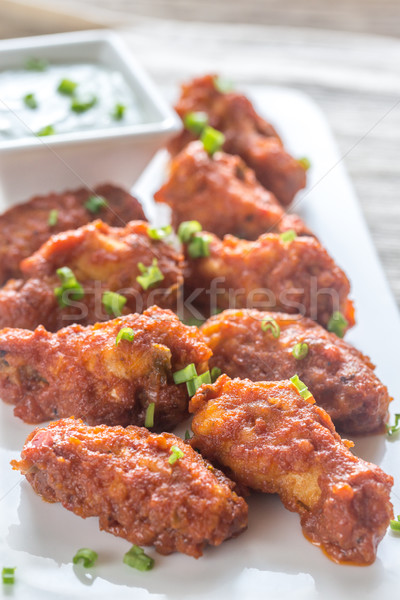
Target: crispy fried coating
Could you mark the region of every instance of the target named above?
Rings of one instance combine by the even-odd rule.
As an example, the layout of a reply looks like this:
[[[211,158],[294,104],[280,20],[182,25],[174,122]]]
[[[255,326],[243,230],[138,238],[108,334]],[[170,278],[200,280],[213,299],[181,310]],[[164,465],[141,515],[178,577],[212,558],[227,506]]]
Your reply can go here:
[[[289,379],[296,373],[308,387],[319,405],[326,410],[339,430],[356,434],[372,432],[381,429],[387,418],[389,404],[391,400],[387,389],[374,373],[375,367],[368,358],[351,345],[309,319],[300,316],[244,309],[246,310],[228,310],[209,319],[201,328],[207,343],[214,353],[210,361],[210,367],[217,366],[231,378],[247,378],[253,381],[268,381]],[[275,338],[270,331],[263,331],[261,325],[273,318],[280,329],[279,337]],[[293,355],[293,349],[299,344],[307,344],[307,355],[297,360]]]
[[[0,285],[4,284],[9,278],[17,278],[21,277],[20,262],[32,254],[53,235],[64,231],[82,226],[95,219],[100,218],[105,222],[112,226],[122,227],[131,220],[147,220],[137,199],[121,188],[110,184],[98,185],[94,190],[83,188],[62,193],[52,193],[45,196],[37,196],[26,202],[13,207],[0,216]],[[92,213],[84,205],[92,195],[103,197],[107,202],[107,206],[99,207],[98,212]],[[50,212],[57,210],[56,222],[53,226],[49,224]]]
[[[298,237],[290,242],[286,242],[277,234],[264,234],[255,241],[241,240],[230,235],[225,236],[223,241],[208,232],[195,235],[209,238],[209,256],[202,258],[188,258],[189,264],[188,275],[185,281],[185,293],[188,300],[194,305],[201,306],[205,313],[212,312],[216,307],[220,309],[235,308],[251,308],[275,310],[290,313],[299,313],[309,317],[326,327],[334,311],[339,311],[347,318],[349,328],[354,324],[354,309],[348,297],[350,285],[345,273],[338,267],[323,247],[315,238],[306,236]]]
[[[266,231],[281,232],[293,229],[298,234],[311,234],[299,216],[286,214],[274,196],[259,184],[254,174],[239,157],[220,152],[215,153],[212,159],[206,152],[202,143],[196,141],[189,144],[172,160],[168,180],[154,196],[156,201],[168,204],[172,210],[172,222],[176,230],[182,221],[197,219],[205,229],[222,238],[226,234],[232,234],[238,237],[253,240]]]
[[[40,327],[34,331],[11,329],[0,330],[0,396],[5,402],[15,405],[14,414],[29,424],[56,418],[73,416],[81,418],[90,424],[127,425],[144,425],[147,407],[154,402],[154,425],[157,429],[174,427],[188,416],[188,393],[185,385],[175,385],[173,379],[174,372],[194,363],[199,374],[207,370],[211,352],[197,328],[184,325],[173,312],[153,306],[140,315],[134,314],[86,327],[74,324],[53,334]],[[123,339],[116,344],[117,335],[123,327],[134,330],[134,340]]]
[[[160,554],[168,554],[178,551],[198,558],[207,544],[217,546],[230,537],[239,535],[247,527],[247,504],[233,490],[234,484],[220,472],[216,470],[188,445],[174,435],[166,433],[156,435],[143,428],[132,426],[126,428],[105,426],[89,427],[74,419],[65,419],[50,424],[47,428],[37,429],[30,434],[23,449],[20,461],[12,461],[13,468],[24,474],[36,493],[49,502],[61,502],[65,508],[84,518],[98,516],[100,529],[139,545],[153,545]],[[169,461],[172,446],[179,448],[184,455],[171,465]]]
[[[190,410],[195,413],[192,426],[195,435],[191,444],[200,450],[204,457],[226,469],[235,481],[258,491],[279,494],[287,509],[299,513],[304,534],[314,543],[322,547],[328,556],[336,561],[370,565],[375,559],[377,546],[385,533],[393,513],[389,494],[394,480],[377,466],[355,457],[349,450],[351,443],[341,439],[327,413],[315,404],[312,397],[306,402],[290,381],[253,383],[249,380],[231,379],[223,374],[214,385],[203,385],[191,400]]]
[[[24,279],[9,281],[0,291],[0,328],[11,327],[34,329],[41,324],[49,331],[55,331],[74,322],[84,325],[107,320],[118,315],[108,312],[102,301],[104,291],[117,292],[128,299],[121,313],[139,312],[155,303],[163,308],[176,307],[183,279],[184,256],[167,243],[151,239],[148,234],[149,225],[142,221],[132,221],[123,228],[113,228],[101,221],[96,221],[78,229],[61,233],[52,237],[34,254],[20,263]],[[61,283],[56,273],[57,269],[67,266],[71,269],[84,290],[84,297],[78,300],[73,293],[67,295],[68,306],[61,307],[54,291]],[[155,259],[163,278],[146,289],[135,279],[141,275],[140,263],[149,268]]]
[[[298,191],[306,186],[306,172],[304,166],[286,152],[280,139],[273,126],[260,117],[247,97],[234,91],[223,93],[217,89],[215,75],[206,75],[194,79],[181,87],[181,95],[175,107],[179,115],[183,120],[186,114],[197,111],[206,112],[211,126],[224,133],[225,141],[223,148],[225,152],[238,155],[255,171],[258,180],[266,189],[271,191],[285,207],[289,205]],[[169,150],[174,155],[195,137],[188,131],[184,130],[170,141]]]

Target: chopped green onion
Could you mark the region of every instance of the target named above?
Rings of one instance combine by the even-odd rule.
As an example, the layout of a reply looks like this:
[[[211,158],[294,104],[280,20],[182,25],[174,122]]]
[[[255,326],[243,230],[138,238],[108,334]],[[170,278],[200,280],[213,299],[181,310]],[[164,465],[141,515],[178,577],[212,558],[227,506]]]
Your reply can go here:
[[[93,550],[89,548],[80,548],[77,552],[73,558],[73,564],[83,563],[84,568],[88,568],[93,567],[95,563],[98,558],[98,554]]]
[[[205,235],[197,235],[190,240],[187,247],[189,256],[194,259],[206,257],[210,256],[210,251],[209,246],[211,240],[209,236]]]
[[[77,113],[81,113],[85,112],[93,107],[97,102],[97,98],[98,97],[94,96],[92,98],[86,101],[82,100],[80,100],[77,98],[73,98],[71,102],[71,110]]]
[[[400,532],[400,515],[398,515],[397,518],[397,520],[393,519],[394,520],[390,520],[390,527],[392,530]]]
[[[214,79],[214,85],[215,89],[221,93],[227,93],[233,91],[234,87],[232,82],[217,75]]]
[[[218,379],[222,372],[220,368],[218,367],[213,367],[211,370],[211,378],[212,382],[214,382]]]
[[[189,430],[187,430],[185,431],[185,435],[184,437],[185,441],[189,440],[191,439],[191,435]]]
[[[185,128],[197,136],[199,136],[203,131],[208,124],[208,117],[207,113],[198,111],[199,112],[190,112],[185,115],[183,120]]]
[[[35,71],[45,71],[48,67],[49,64],[47,60],[33,57],[31,57],[26,60],[25,65],[25,69]]]
[[[196,368],[194,363],[190,364],[184,368],[173,373],[173,379],[175,384],[177,384],[184,383],[197,376],[197,373]]]
[[[115,106],[113,111],[111,115],[114,120],[122,120],[124,116],[126,110],[126,106],[118,102]]]
[[[149,428],[154,426],[154,424],[155,402],[149,404],[146,410],[145,421],[145,427]]]
[[[170,465],[174,464],[180,459],[184,456],[184,453],[178,446],[174,445],[170,447],[170,455],[168,461]]]
[[[36,134],[38,136],[48,136],[53,135],[55,134],[55,130],[53,126],[51,125],[47,125],[39,130]]]
[[[338,337],[343,338],[345,332],[348,325],[348,321],[347,320],[340,311],[335,311],[332,315],[328,323],[327,327],[328,331],[335,333]]]
[[[203,131],[200,138],[203,144],[205,150],[211,157],[213,154],[221,149],[225,141],[225,137],[223,133],[207,125]]]
[[[292,383],[297,389],[301,396],[306,400],[312,397],[312,395],[309,391],[307,387],[299,378],[297,374],[290,378],[290,380]]]
[[[396,413],[394,416],[395,420],[395,424],[392,426],[386,425],[386,431],[388,436],[392,436],[400,431],[400,413]]]
[[[84,205],[86,209],[90,212],[94,214],[98,213],[101,209],[108,206],[108,202],[107,201],[104,197],[96,195],[91,195],[85,203]]]
[[[51,227],[53,227],[57,224],[58,220],[58,210],[56,209],[52,209],[49,214],[48,221],[48,225]]]
[[[272,317],[268,317],[264,319],[263,320],[261,324],[261,329],[265,332],[266,332],[271,329],[271,332],[274,338],[277,339],[280,337],[280,328],[276,321]]]
[[[206,370],[206,372],[186,382],[186,384],[189,396],[192,397],[196,392],[199,387],[204,384],[212,384],[210,372]]]
[[[28,93],[30,94],[26,94],[23,99],[24,103],[27,107],[31,109],[35,109],[38,107],[38,103],[33,93]]]
[[[172,225],[168,225],[163,227],[157,228],[149,228],[148,231],[148,235],[151,239],[158,240],[162,240],[171,235],[172,231]]]
[[[57,91],[62,94],[65,95],[72,96],[75,92],[76,87],[77,89],[78,83],[68,79],[62,79],[57,88]]]
[[[2,572],[2,580],[3,584],[10,585],[14,584],[15,582],[15,571],[16,567],[3,567]]]
[[[120,316],[125,305],[128,299],[124,296],[115,292],[109,291],[105,291],[102,296],[102,303],[107,313],[116,317]]]
[[[77,280],[72,270],[68,267],[58,268],[56,272],[61,282],[61,286],[55,288],[54,292],[60,306],[63,307],[67,306],[69,303],[69,297],[74,300],[81,300],[84,296],[84,290],[81,284]],[[69,296],[65,300],[64,296],[67,291]]]
[[[190,326],[194,326],[199,327],[204,324],[204,323],[206,319],[204,318],[199,319],[195,317],[189,317],[186,319],[182,319],[182,321],[185,325]]]
[[[151,266],[146,266],[140,262],[138,263],[138,267],[142,274],[136,277],[136,281],[140,284],[143,289],[146,290],[150,287],[164,279],[164,276],[157,265],[158,263],[157,259],[154,258]]]
[[[307,171],[311,166],[311,163],[309,159],[306,157],[302,157],[298,159],[297,158],[297,162]]]
[[[134,341],[135,333],[132,328],[127,327],[123,327],[125,328],[121,328],[116,337],[115,345],[118,345],[121,340],[125,340],[130,342]]]
[[[148,571],[152,569],[154,565],[154,559],[145,554],[142,548],[134,544],[131,549],[125,554],[123,558],[123,562],[129,566],[136,569],[140,571]]]
[[[293,357],[297,360],[301,360],[305,358],[308,354],[309,348],[307,343],[303,342],[298,342],[293,348],[292,353]]]
[[[290,229],[280,234],[280,238],[281,238],[283,242],[290,242],[297,238],[297,233],[292,229]]]
[[[178,237],[181,242],[185,244],[189,242],[195,233],[201,232],[202,228],[201,224],[195,220],[190,221],[185,221],[180,224],[178,230]]]

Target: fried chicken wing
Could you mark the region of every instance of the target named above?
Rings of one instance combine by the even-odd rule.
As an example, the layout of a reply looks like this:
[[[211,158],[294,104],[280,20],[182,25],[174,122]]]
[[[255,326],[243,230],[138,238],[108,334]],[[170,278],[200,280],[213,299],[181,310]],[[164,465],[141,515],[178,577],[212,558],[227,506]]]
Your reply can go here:
[[[258,183],[252,170],[247,167],[240,157],[218,152],[210,157],[201,142],[195,141],[186,146],[172,161],[168,180],[155,195],[155,200],[169,205],[172,210],[172,223],[176,229],[181,222],[196,219],[201,223],[204,229],[220,237],[230,233],[239,237],[253,240],[266,231],[281,232],[293,229],[298,234],[311,234],[299,216],[286,214],[274,196]]]
[[[232,91],[224,93],[218,89],[218,78],[214,75],[205,75],[182,85],[181,94],[175,108],[182,120],[189,112],[207,112],[210,125],[225,134],[224,152],[239,155],[255,172],[258,180],[266,189],[271,191],[285,207],[289,205],[297,192],[306,186],[306,171],[302,163],[288,154],[274,128],[258,115],[249,99],[243,95]],[[195,138],[188,130],[184,131],[170,141],[169,150],[174,155],[182,150],[185,145]]]
[[[138,201],[123,189],[110,184],[106,184],[96,187],[93,191],[85,188],[61,193],[54,193],[44,196],[37,196],[26,202],[13,207],[0,216],[0,285],[4,284],[9,278],[17,278],[21,277],[20,262],[32,254],[53,235],[64,231],[82,226],[95,219],[100,218],[105,222],[112,226],[122,227],[131,220],[147,220]],[[92,195],[103,199],[107,202],[94,204],[91,211],[85,206]]]
[[[213,352],[210,362],[211,367],[218,367],[231,378],[247,378],[253,381],[268,381],[288,379],[296,373],[308,387],[319,405],[326,410],[339,430],[356,434],[369,432],[381,429],[387,418],[389,404],[391,400],[387,389],[373,372],[375,368],[369,358],[333,333],[329,332],[311,320],[300,316],[251,310],[228,310],[209,319],[201,328],[207,343]],[[278,336],[274,337],[270,330],[264,332],[261,324],[270,322],[273,318],[278,327]],[[296,349],[304,355],[296,354]]]
[[[15,405],[14,414],[28,423],[35,423],[61,417],[80,417],[90,424],[129,425],[144,425],[146,412],[150,404],[154,403],[154,425],[157,429],[174,427],[188,416],[188,394],[185,385],[174,385],[173,373],[194,362],[198,375],[207,370],[211,352],[197,328],[184,325],[173,312],[153,306],[142,314],[133,314],[91,326],[72,325],[53,334],[40,327],[34,331],[11,329],[0,330],[0,396],[5,402]],[[131,341],[123,339],[116,343],[118,333],[126,327],[134,331],[134,337]]]
[[[377,466],[355,457],[349,450],[351,443],[341,439],[336,432],[329,416],[322,408],[315,405],[312,396],[306,401],[290,381],[253,383],[249,380],[231,379],[223,374],[214,385],[203,385],[191,400],[190,409],[194,414],[192,428],[194,432],[193,447],[200,450],[204,457],[221,466],[238,483],[262,492],[279,494],[287,509],[299,513],[304,534],[314,543],[320,546],[333,560],[358,564],[370,564],[375,560],[377,546],[385,533],[393,513],[389,494],[394,480]]]
[[[236,308],[253,308],[273,310],[304,314],[326,327],[334,312],[341,312],[346,319],[349,327],[354,324],[354,312],[352,304],[348,297],[350,285],[346,275],[335,263],[320,243],[314,238],[305,236],[299,237],[289,242],[285,241],[277,234],[264,234],[255,241],[241,240],[228,234],[221,240],[212,234],[204,232],[194,236],[208,239],[208,256],[193,259],[188,255],[189,267],[187,279],[185,279],[185,293],[188,300],[194,305],[201,306],[204,311],[209,313],[216,309]]]
[[[89,427],[73,419],[65,419],[50,424],[47,428],[37,429],[30,434],[23,449],[21,461],[12,461],[13,468],[23,473],[36,493],[49,502],[61,502],[65,508],[84,518],[95,516],[99,518],[100,529],[139,545],[153,545],[160,554],[168,554],[177,551],[198,558],[207,544],[217,546],[230,537],[239,535],[247,527],[247,504],[233,490],[234,484],[220,472],[216,470],[188,445],[174,435],[166,433],[156,435],[143,428],[132,426],[126,428],[105,426]],[[169,460],[174,454],[174,446],[181,454],[174,463]]]
[[[183,279],[183,255],[165,242],[151,239],[148,234],[150,226],[142,221],[132,221],[123,228],[113,228],[101,221],[96,221],[80,228],[53,236],[34,254],[20,263],[24,279],[9,281],[0,291],[0,328],[11,327],[34,329],[41,323],[48,331],[55,331],[74,322],[84,325],[107,320],[121,313],[139,312],[155,303],[164,308],[176,307]],[[62,283],[56,270],[68,266],[82,289],[78,295],[73,284],[58,298],[55,291]],[[107,292],[119,293],[127,302],[118,310],[117,301],[113,312],[105,303],[104,295]],[[142,282],[143,270],[149,275],[146,281]],[[116,300],[111,296],[111,304]]]

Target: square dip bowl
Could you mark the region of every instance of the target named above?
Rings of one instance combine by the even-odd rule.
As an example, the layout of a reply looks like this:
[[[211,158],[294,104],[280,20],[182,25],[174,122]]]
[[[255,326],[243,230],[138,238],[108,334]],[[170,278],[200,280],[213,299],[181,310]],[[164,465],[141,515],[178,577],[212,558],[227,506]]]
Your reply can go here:
[[[155,153],[181,125],[174,111],[164,100],[152,82],[115,33],[100,30],[14,39],[0,42],[0,202],[3,209],[36,195],[82,187],[90,187],[107,181],[130,189]],[[77,98],[78,106],[71,110],[72,103],[75,99],[74,80],[78,83],[77,89],[87,88],[84,97]],[[63,79],[68,80],[62,93],[56,88]],[[85,102],[91,103],[91,108],[85,110]],[[24,98],[33,92],[33,100]],[[30,69],[25,66],[30,60]],[[42,133],[50,130],[49,136]]]

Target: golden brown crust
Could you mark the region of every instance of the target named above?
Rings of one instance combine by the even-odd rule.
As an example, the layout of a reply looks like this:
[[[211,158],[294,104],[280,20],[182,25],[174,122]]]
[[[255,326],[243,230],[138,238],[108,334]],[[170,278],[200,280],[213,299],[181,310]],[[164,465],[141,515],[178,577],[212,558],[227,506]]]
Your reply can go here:
[[[178,551],[198,558],[207,544],[218,545],[228,538],[239,534],[247,527],[247,504],[232,490],[233,484],[223,474],[217,471],[187,444],[172,434],[155,435],[143,428],[131,426],[126,428],[101,426],[89,427],[72,418],[51,423],[47,428],[32,431],[25,444],[21,461],[12,461],[13,468],[21,471],[38,494],[46,501],[61,502],[64,507],[84,518],[97,515],[101,529],[139,545],[153,545],[161,555]],[[168,461],[173,444],[185,454],[171,466]]]
[[[210,125],[224,133],[226,140],[223,148],[225,152],[238,155],[255,171],[257,178],[264,187],[272,192],[284,206],[290,204],[296,193],[306,185],[306,175],[304,167],[295,159],[286,152],[280,139],[273,126],[259,116],[248,98],[235,92],[221,93],[215,86],[215,75],[207,75],[193,79],[188,83],[182,85],[181,95],[175,108],[182,120],[187,113],[195,111],[205,111],[208,115]],[[193,135],[185,129],[181,134],[172,139],[169,145],[170,152],[174,155],[182,150],[184,146],[194,139]]]
[[[389,494],[394,480],[378,467],[354,456],[348,449],[350,445],[338,435],[328,414],[310,400],[304,400],[292,383],[288,381],[254,383],[249,380],[231,379],[223,374],[214,385],[203,385],[191,400],[190,411],[195,413],[192,424],[194,435],[192,446],[200,450],[204,457],[228,470],[234,480],[256,490],[279,494],[285,506],[300,515],[303,532],[313,542],[321,546],[334,561],[369,564],[375,560],[377,545],[384,535],[393,513]]]
[[[248,378],[254,381],[268,381],[288,379],[297,373],[300,378],[309,388],[319,405],[326,410],[339,430],[356,434],[380,430],[387,419],[388,407],[391,400],[387,389],[373,372],[375,368],[370,359],[346,342],[309,319],[300,316],[245,309],[225,311],[209,319],[200,329],[213,353],[209,367],[217,366],[231,378]],[[261,325],[263,320],[274,319],[280,329],[279,338],[275,338],[270,331],[263,331]],[[298,360],[292,354],[294,346],[301,343],[307,344],[308,352],[305,358]]]
[[[129,425],[144,425],[147,406],[155,402],[154,423],[156,428],[172,428],[188,416],[188,396],[185,384],[175,386],[172,374],[194,362],[199,375],[207,370],[211,352],[197,328],[184,325],[173,312],[153,306],[141,315],[133,314],[85,328],[75,324],[52,334],[40,327],[33,332],[19,329],[6,329],[0,332],[0,396],[5,402],[16,405],[14,414],[27,422],[34,423],[61,417],[80,417],[90,424]],[[116,338],[120,330],[127,326],[136,333],[133,341],[122,340],[116,346]]]
[[[68,230],[83,226],[89,222],[99,218],[112,226],[122,227],[131,220],[146,220],[143,210],[137,199],[121,188],[110,184],[98,185],[93,191],[85,188],[59,193],[52,193],[45,196],[36,196],[28,201],[13,207],[0,216],[0,285],[4,284],[9,278],[17,278],[21,277],[20,262],[32,254],[53,235]],[[95,215],[84,206],[88,199],[92,195],[102,196],[107,200],[108,206],[100,208]],[[53,225],[49,225],[49,218],[51,210],[57,210],[57,222]]]

